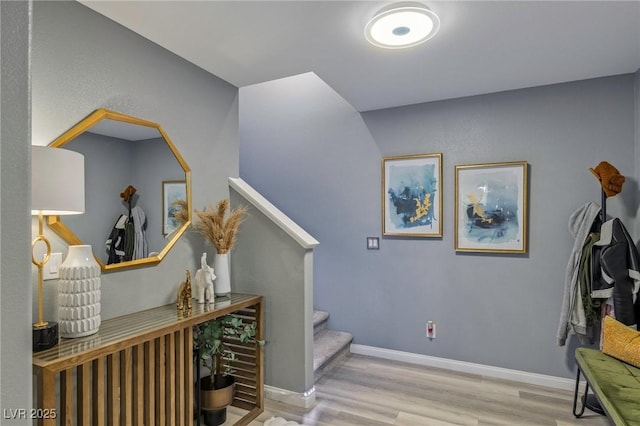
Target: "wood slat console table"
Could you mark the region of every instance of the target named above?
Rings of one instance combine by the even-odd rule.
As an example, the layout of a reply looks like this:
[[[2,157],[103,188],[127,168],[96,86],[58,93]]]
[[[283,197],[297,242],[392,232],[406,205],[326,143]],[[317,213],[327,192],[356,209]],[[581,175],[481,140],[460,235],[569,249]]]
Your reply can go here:
[[[232,294],[229,298],[218,298],[214,306],[201,305],[194,302],[190,315],[183,315],[171,304],[103,321],[97,334],[83,338],[63,339],[53,348],[33,354],[33,371],[37,378],[36,412],[40,417],[38,425],[74,424],[81,425],[169,425],[192,426],[194,422],[194,397],[193,326],[230,313],[258,322],[256,339],[263,340],[263,296]],[[244,354],[233,365],[236,378],[236,394],[233,405],[248,411],[235,425],[246,425],[264,410],[264,380],[262,348],[254,343],[238,349]]]

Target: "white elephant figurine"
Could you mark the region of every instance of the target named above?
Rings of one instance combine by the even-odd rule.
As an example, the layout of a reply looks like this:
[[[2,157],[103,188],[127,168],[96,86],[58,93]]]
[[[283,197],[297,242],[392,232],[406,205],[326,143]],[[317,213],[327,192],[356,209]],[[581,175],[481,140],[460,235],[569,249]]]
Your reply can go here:
[[[214,291],[213,282],[216,278],[214,272],[214,268],[206,264],[206,252],[202,254],[201,261],[201,268],[197,270],[195,277],[195,283],[197,299],[199,304],[206,304],[204,303],[213,304],[214,302]]]

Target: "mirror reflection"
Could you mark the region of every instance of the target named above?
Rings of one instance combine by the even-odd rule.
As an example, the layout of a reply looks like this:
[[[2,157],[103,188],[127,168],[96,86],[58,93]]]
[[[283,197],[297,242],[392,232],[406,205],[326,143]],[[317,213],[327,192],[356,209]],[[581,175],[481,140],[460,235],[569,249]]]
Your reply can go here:
[[[85,156],[85,214],[81,215],[50,218],[50,226],[70,244],[91,244],[96,258],[104,270],[108,270],[159,262],[187,227],[188,223],[181,225],[174,220],[175,206],[172,201],[184,199],[190,207],[190,170],[167,136],[159,125],[132,117],[106,110],[98,110],[55,141],[51,145],[79,152]]]

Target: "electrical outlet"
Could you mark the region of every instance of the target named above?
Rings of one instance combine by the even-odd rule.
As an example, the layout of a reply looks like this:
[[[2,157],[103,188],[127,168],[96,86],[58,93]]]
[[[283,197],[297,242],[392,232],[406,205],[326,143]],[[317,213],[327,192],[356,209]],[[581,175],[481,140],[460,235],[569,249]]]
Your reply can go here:
[[[44,265],[43,272],[43,280],[50,280],[59,278],[59,268],[62,263],[62,253],[51,253],[49,261]]]
[[[428,321],[426,324],[426,337],[430,339],[435,339],[436,337],[436,323],[433,321]]]

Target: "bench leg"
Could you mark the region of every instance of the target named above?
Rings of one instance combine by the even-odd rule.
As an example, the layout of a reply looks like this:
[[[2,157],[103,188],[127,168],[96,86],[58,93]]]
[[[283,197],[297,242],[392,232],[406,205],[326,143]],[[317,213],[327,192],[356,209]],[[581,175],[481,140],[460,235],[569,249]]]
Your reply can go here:
[[[577,418],[581,417],[584,414],[585,408],[586,397],[589,389],[589,384],[585,379],[585,385],[584,396],[582,400],[582,405],[581,409],[579,413],[576,411],[577,405],[579,386],[581,371],[578,366],[577,372],[575,389],[574,393],[573,408],[573,415]]]

